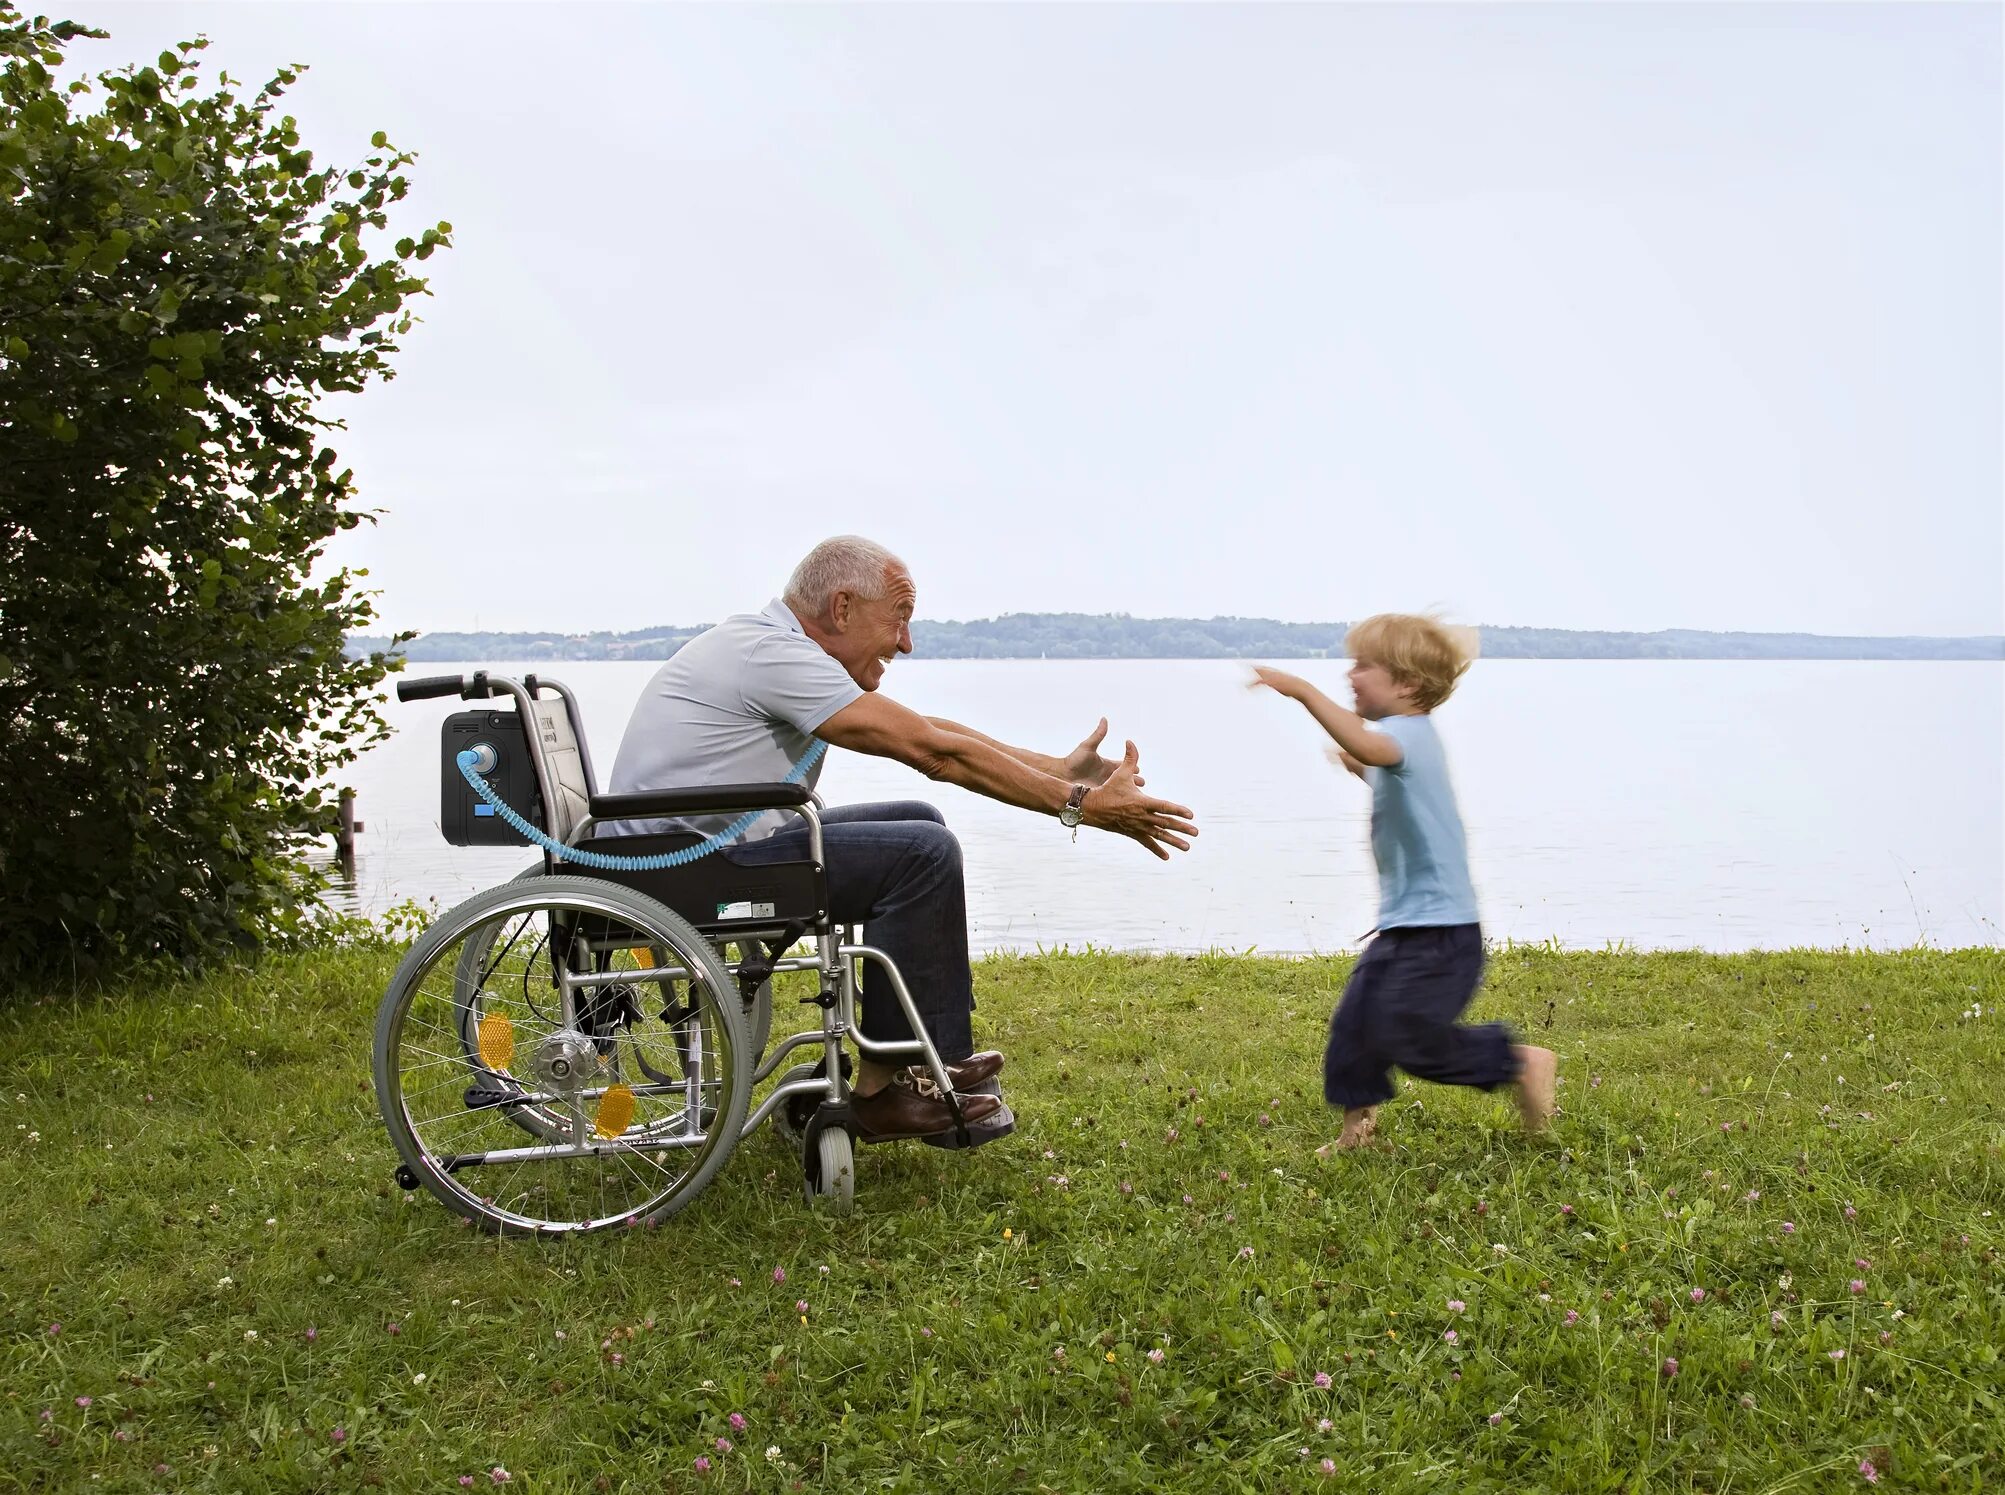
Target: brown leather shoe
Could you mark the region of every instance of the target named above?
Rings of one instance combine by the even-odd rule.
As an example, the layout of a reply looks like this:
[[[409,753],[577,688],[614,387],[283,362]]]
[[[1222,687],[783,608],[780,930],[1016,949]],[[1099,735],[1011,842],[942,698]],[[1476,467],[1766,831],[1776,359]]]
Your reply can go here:
[[[1000,1051],[980,1051],[946,1067],[946,1071],[955,1091],[967,1091],[995,1077],[1004,1067],[1005,1057]]]
[[[947,1102],[938,1096],[923,1094],[909,1083],[892,1082],[871,1096],[851,1095],[851,1108],[862,1141],[871,1143],[931,1136],[954,1131],[955,1121]],[[958,1096],[964,1121],[972,1123],[996,1113],[1003,1105],[999,1097],[984,1095]]]

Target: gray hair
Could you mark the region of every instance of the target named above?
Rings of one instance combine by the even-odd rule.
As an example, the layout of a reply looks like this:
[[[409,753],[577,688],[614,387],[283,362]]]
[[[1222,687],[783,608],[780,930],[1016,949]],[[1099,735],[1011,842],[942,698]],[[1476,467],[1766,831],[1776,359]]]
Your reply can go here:
[[[845,591],[870,601],[886,596],[888,571],[894,567],[903,568],[904,563],[889,550],[863,537],[850,535],[833,537],[816,545],[792,572],[782,599],[799,616],[818,619],[826,616],[836,593]]]

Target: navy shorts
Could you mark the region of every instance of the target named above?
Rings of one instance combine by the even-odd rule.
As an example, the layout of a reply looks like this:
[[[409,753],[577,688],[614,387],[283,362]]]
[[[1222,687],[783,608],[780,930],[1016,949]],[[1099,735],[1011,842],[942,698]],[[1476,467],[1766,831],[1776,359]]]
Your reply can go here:
[[[1396,1094],[1390,1072],[1395,1067],[1423,1080],[1491,1089],[1514,1081],[1517,1071],[1510,1032],[1503,1024],[1461,1025],[1457,1020],[1470,1004],[1480,984],[1485,960],[1479,924],[1398,928],[1378,931],[1361,954],[1331,1020],[1324,1067],[1326,1101],[1344,1109],[1382,1104]]]

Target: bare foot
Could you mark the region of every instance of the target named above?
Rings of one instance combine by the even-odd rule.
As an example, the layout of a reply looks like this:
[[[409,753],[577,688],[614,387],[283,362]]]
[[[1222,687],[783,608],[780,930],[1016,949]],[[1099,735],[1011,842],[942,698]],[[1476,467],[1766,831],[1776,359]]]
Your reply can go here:
[[[1556,1081],[1557,1057],[1552,1051],[1536,1046],[1513,1045],[1513,1053],[1519,1064],[1516,1091],[1525,1129],[1534,1133],[1544,1130],[1551,1120],[1556,1102]]]
[[[1366,1144],[1374,1134],[1376,1124],[1375,1107],[1358,1107],[1346,1109],[1343,1129],[1335,1141],[1318,1148],[1315,1155],[1320,1158],[1328,1158],[1333,1152],[1353,1150]]]

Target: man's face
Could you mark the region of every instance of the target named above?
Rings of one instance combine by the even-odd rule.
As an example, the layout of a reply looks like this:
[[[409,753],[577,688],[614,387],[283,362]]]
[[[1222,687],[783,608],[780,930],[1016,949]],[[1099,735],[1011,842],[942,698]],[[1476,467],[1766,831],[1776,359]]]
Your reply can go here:
[[[916,605],[916,589],[909,573],[899,565],[887,569],[885,595],[877,599],[862,598],[846,592],[837,593],[832,605],[833,639],[825,646],[864,691],[875,691],[881,683],[886,665],[893,657],[913,651],[909,625]]]

